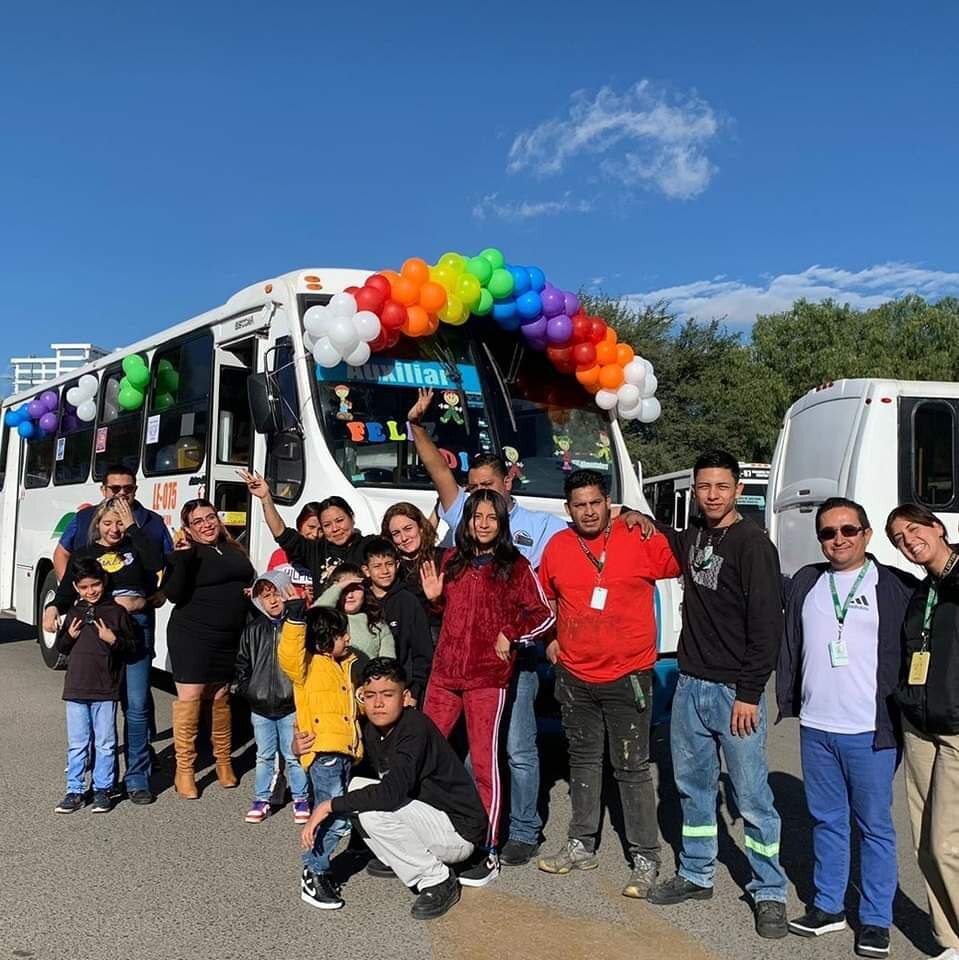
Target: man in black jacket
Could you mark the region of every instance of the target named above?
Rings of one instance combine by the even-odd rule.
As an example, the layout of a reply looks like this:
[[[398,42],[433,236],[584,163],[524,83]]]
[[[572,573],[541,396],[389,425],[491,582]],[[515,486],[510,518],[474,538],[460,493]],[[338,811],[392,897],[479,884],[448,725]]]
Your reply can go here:
[[[408,682],[401,665],[393,658],[376,658],[366,665],[362,690],[366,719],[363,725],[364,753],[378,779],[355,777],[347,793],[319,804],[302,833],[303,847],[312,846],[315,829],[330,815],[350,814],[358,820],[368,846],[407,886],[419,892],[410,912],[415,919],[431,919],[442,915],[460,899],[459,881],[448,865],[465,862],[485,841],[488,825],[484,808],[471,778],[447,741],[432,722],[420,712],[408,706]]]
[[[792,577],[787,594],[784,639],[778,659],[776,689],[780,717],[799,717],[804,792],[813,822],[815,900],[805,915],[788,923],[791,932],[807,938],[845,929],[844,904],[850,864],[850,811],[861,832],[860,928],[856,938],[856,954],[878,958],[888,955],[893,900],[897,887],[896,837],[892,815],[893,783],[898,758],[899,720],[893,701],[902,659],[901,631],[906,609],[918,581],[910,575],[880,564],[866,551],[873,533],[863,506],[839,497],[825,500],[816,514],[816,530],[826,562],[805,566]]]

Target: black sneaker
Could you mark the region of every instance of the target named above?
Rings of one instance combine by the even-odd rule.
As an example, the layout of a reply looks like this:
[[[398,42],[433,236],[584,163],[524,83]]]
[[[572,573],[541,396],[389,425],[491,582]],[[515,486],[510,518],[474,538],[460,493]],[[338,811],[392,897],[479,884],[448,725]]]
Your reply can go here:
[[[452,872],[449,877],[441,883],[425,889],[419,893],[411,908],[412,918],[424,920],[440,917],[459,901],[461,894],[460,885],[456,877]]]
[[[805,915],[794,920],[789,921],[788,926],[789,931],[799,936],[806,937],[814,937],[844,930],[848,927],[843,913],[829,913],[812,906]]]
[[[312,906],[322,909],[331,910],[342,908],[344,904],[337,885],[330,875],[326,873],[322,874],[316,873],[304,866],[301,881],[301,899]]]
[[[483,887],[496,879],[500,871],[499,859],[495,850],[488,851],[480,849],[469,859],[456,867],[456,874],[460,884],[464,886],[477,887]]]
[[[509,866],[520,866],[529,863],[537,852],[540,845],[509,839],[503,847],[499,856],[500,863]]]
[[[138,805],[147,805],[152,804],[155,800],[155,796],[149,789],[143,788],[128,790],[128,797],[131,802]]]
[[[69,814],[80,810],[84,804],[84,800],[82,794],[74,793],[67,793],[55,808],[55,813]]]
[[[713,893],[712,887],[703,887],[677,875],[668,880],[657,884],[650,889],[646,898],[649,903],[660,905],[674,905],[691,899],[700,900],[712,899]]]
[[[103,813],[110,812],[113,806],[113,802],[109,791],[94,791],[93,800],[91,808],[91,813]]]
[[[395,878],[395,870],[375,857],[367,863],[366,872],[372,877],[384,879]]]
[[[785,904],[781,902],[769,900],[764,900],[756,904],[754,910],[756,931],[759,936],[766,939],[778,939],[786,937],[788,933]]]
[[[858,934],[855,941],[855,954],[864,957],[875,957],[882,958],[888,956],[890,952],[890,938],[888,928],[871,925],[863,925]]]

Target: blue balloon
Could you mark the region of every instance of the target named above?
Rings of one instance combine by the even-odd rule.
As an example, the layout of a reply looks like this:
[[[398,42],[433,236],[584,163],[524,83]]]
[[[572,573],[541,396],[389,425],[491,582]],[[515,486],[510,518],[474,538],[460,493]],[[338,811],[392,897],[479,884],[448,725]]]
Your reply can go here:
[[[517,316],[516,307],[516,301],[510,298],[502,301],[494,301],[492,312],[494,319],[501,324],[512,319]]]
[[[28,420],[19,423],[17,428],[19,436],[24,439],[30,439],[34,434],[34,424]]]
[[[521,322],[520,317],[515,312],[512,316],[504,318],[496,317],[496,321],[501,330],[511,332],[515,331],[520,328]]]
[[[528,271],[524,267],[518,266],[508,266],[507,268],[513,277],[514,281],[513,297],[518,297],[530,290],[530,279]]]
[[[18,425],[19,419],[13,409],[6,410],[4,417],[4,425],[7,427],[14,427]]]
[[[539,295],[537,292],[530,290],[518,297],[516,304],[516,308],[519,315],[523,321],[533,321],[541,315],[542,311],[542,303]]]
[[[530,289],[538,293],[542,291],[546,285],[545,273],[539,267],[533,266],[525,268],[529,278]]]

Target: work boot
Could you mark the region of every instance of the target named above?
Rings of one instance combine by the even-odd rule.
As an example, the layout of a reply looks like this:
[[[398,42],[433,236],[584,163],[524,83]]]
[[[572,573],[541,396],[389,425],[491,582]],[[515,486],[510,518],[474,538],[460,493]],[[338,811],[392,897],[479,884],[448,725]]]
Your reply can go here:
[[[658,864],[638,854],[634,860],[633,869],[629,878],[621,893],[627,897],[639,899],[646,899],[651,889],[656,883],[658,876]]]
[[[176,770],[174,784],[177,795],[187,799],[196,799],[199,795],[195,779],[196,741],[201,705],[199,700],[178,700],[172,703],[172,716],[173,736],[176,758]]]
[[[232,721],[231,710],[228,697],[212,700],[211,744],[215,763],[217,780],[223,788],[235,788],[239,783],[232,766]]]
[[[568,839],[563,847],[554,854],[541,857],[537,864],[539,870],[552,874],[565,875],[575,869],[584,870],[595,869],[599,863],[596,854],[590,850],[578,839]]]

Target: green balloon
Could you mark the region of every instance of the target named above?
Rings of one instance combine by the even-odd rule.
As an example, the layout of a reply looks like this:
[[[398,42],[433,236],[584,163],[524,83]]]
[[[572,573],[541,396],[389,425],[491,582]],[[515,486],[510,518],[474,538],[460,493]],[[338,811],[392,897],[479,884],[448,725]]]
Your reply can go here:
[[[121,390],[118,396],[118,402],[121,408],[127,411],[134,411],[138,409],[142,406],[144,399],[144,394],[131,386]]]
[[[155,395],[153,402],[153,407],[155,411],[162,412],[174,405],[174,397],[169,393],[163,392]]]
[[[497,299],[502,299],[508,297],[513,291],[515,282],[512,274],[504,269],[494,269],[487,285],[487,289],[492,296]]]
[[[479,256],[487,260],[490,264],[494,271],[503,268],[505,264],[505,258],[503,254],[499,249],[490,247],[483,250]]]
[[[473,309],[472,314],[479,316],[483,316],[487,315],[492,311],[493,305],[493,297],[489,290],[484,288],[481,291],[478,305]]]
[[[158,375],[162,375],[166,371],[172,371],[174,368],[170,360],[165,358],[158,361],[157,368]]]
[[[466,265],[466,271],[476,277],[479,281],[481,285],[485,287],[488,283],[493,272],[493,268],[489,260],[482,256],[470,258]]]
[[[158,368],[157,386],[159,390],[175,395],[177,393],[179,384],[179,376],[177,371],[171,365],[167,368]]]
[[[137,371],[146,369],[146,365],[142,357],[137,354],[133,354],[125,358],[122,362],[122,367],[126,376],[132,379],[132,375]]]
[[[141,365],[128,373],[126,378],[129,382],[136,390],[141,391],[146,387],[149,382],[150,376],[149,371],[145,365]]]

